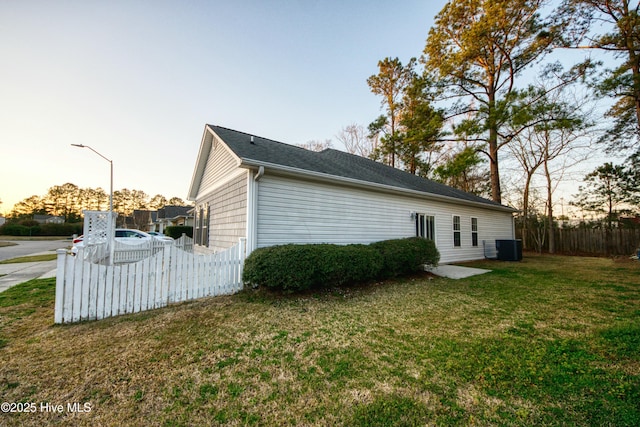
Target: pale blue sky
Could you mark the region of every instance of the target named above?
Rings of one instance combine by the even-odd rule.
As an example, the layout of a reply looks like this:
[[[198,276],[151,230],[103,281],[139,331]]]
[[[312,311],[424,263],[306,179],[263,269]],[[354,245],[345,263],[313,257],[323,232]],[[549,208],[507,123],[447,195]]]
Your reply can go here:
[[[152,196],[156,194],[186,198],[204,125],[211,123],[294,144],[331,138],[337,146],[335,136],[343,126],[354,122],[366,125],[381,113],[379,99],[370,93],[365,80],[377,71],[377,61],[387,56],[398,57],[404,62],[421,54],[431,24],[446,0],[358,1],[267,1],[59,1],[5,0],[0,3],[0,187],[1,212],[8,212],[14,203],[33,195],[44,195],[49,187],[70,182],[80,186],[109,189],[109,164],[87,149],[71,148],[70,144],[87,144],[114,161],[114,189],[139,189]]]

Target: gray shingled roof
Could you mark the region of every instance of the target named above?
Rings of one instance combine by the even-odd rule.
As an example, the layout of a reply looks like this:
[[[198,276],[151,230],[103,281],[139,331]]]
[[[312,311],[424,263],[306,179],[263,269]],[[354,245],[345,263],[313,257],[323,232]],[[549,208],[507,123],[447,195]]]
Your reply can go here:
[[[187,216],[189,211],[193,208],[190,206],[182,206],[168,205],[158,210],[158,218],[171,219],[181,216]]]
[[[306,149],[214,125],[207,125],[243,162],[256,163],[267,163],[370,183],[378,184],[436,195],[459,199],[471,202],[485,204],[495,207],[509,208],[487,199],[423,178],[363,157],[332,149],[326,149],[320,152],[311,151]]]

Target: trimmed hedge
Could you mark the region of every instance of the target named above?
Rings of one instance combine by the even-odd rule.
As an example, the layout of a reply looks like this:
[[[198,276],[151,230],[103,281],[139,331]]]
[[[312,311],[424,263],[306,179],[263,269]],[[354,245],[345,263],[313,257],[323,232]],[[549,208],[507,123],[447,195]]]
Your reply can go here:
[[[186,234],[188,237],[193,238],[193,226],[167,226],[164,231],[166,235],[175,239],[182,237],[182,234]]]
[[[40,227],[31,227],[13,223],[8,223],[0,227],[0,235],[17,236],[32,236],[39,235],[40,231]]]
[[[82,234],[83,230],[83,223],[69,223],[57,224],[51,223],[39,224],[36,222],[33,226],[31,221],[20,224],[12,223],[7,223],[0,227],[0,235],[23,236],[70,236],[73,234]]]
[[[83,225],[82,221],[77,223],[67,223],[59,224],[49,223],[40,225],[40,235],[45,236],[70,236],[74,234],[79,235],[83,233]]]
[[[374,243],[371,245],[379,251],[383,258],[384,264],[382,268],[382,278],[388,278],[409,274],[416,271],[419,266],[426,264],[437,265],[440,259],[440,255],[435,245],[435,241],[413,236],[412,238],[388,240]]]
[[[433,241],[417,238],[409,238],[378,242],[370,245],[292,244],[255,249],[245,261],[243,279],[244,283],[290,291],[294,291],[343,285],[403,275],[418,271],[423,263],[437,265],[439,254]]]

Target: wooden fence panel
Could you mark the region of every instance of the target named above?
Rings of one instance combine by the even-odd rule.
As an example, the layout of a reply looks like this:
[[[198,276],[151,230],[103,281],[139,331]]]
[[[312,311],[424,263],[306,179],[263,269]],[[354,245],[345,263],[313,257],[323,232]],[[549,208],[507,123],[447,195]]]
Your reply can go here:
[[[628,256],[635,254],[640,247],[640,229],[623,228],[619,228],[609,231],[599,228],[595,229],[579,228],[559,228],[554,230],[555,236],[555,246],[556,252],[572,254]],[[542,250],[544,252],[548,250],[548,239],[546,235],[542,248],[532,246],[536,240],[531,232],[528,236],[528,249]]]
[[[620,228],[609,231],[602,229],[582,229],[557,229],[555,232],[556,248],[557,252],[582,254],[603,255],[633,255],[640,246],[640,230],[636,229]]]
[[[159,252],[135,263],[108,265],[93,263],[86,260],[81,249],[77,256],[73,256],[62,250],[58,251],[55,309],[54,319],[55,323],[66,323],[105,318],[127,313],[134,313],[165,306],[169,303],[185,301],[212,295],[232,294],[242,289],[242,271],[245,253],[245,242],[242,238],[239,244],[223,252],[210,255],[194,255],[172,245],[164,245]]]

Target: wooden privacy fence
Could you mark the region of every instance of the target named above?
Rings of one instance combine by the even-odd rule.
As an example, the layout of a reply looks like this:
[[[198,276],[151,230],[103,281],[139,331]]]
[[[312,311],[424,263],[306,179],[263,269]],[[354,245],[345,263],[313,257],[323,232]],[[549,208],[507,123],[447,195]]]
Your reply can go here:
[[[574,229],[555,229],[555,236],[556,251],[564,253],[590,254],[601,255],[634,255],[640,246],[640,229],[621,228],[610,230],[607,237],[607,230],[603,229],[589,229],[578,228]]]
[[[67,323],[88,320],[96,320],[127,313],[134,313],[166,306],[171,303],[180,302],[208,296],[234,294],[243,288],[242,275],[246,246],[246,239],[242,238],[237,245],[222,252],[208,255],[196,255],[182,250],[173,245],[165,245],[156,253],[138,262],[118,265],[104,265],[84,260],[80,253],[75,257],[62,250],[58,250],[54,323]]]

